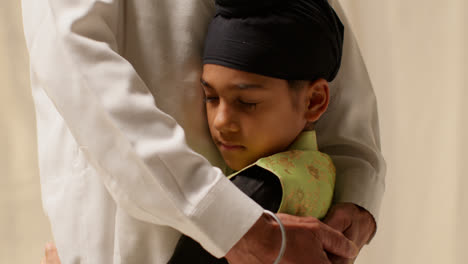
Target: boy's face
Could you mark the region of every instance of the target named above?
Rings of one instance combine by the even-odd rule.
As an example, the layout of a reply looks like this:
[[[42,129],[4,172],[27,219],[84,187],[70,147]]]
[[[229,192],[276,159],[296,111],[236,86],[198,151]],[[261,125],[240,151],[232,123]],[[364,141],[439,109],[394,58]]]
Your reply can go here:
[[[228,166],[235,170],[239,170],[263,157],[286,150],[308,123],[305,117],[306,101],[301,99],[301,90],[292,92],[286,80],[278,79],[241,71],[213,64],[206,64],[203,69],[203,73],[201,81],[205,94],[207,117],[210,131],[213,139]]]

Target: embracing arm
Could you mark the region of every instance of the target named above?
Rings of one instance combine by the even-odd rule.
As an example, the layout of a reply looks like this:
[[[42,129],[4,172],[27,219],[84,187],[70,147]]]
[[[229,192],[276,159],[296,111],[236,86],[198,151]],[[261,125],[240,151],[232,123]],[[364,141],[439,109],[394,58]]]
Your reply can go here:
[[[117,204],[133,217],[146,222],[170,226],[195,238],[216,256],[223,256],[259,218],[262,212],[261,208],[235,188],[224,176],[219,169],[215,169],[201,156],[192,151],[186,144],[184,131],[173,118],[157,108],[152,94],[132,66],[122,55],[119,44],[123,10],[126,2],[117,0],[23,0],[23,11],[25,32],[30,58],[33,89],[43,89],[57,109],[86,158],[98,172],[102,181]],[[156,16],[170,12],[162,5]],[[154,68],[155,73],[163,69]]]
[[[385,186],[385,179],[386,165],[381,152],[377,106],[376,99],[368,73],[350,24],[339,1],[330,1],[345,26],[344,42],[342,64],[336,79],[331,83],[330,88],[332,94],[330,107],[317,125],[318,141],[320,149],[331,156],[337,169],[334,198],[334,204],[328,213],[324,223],[341,232],[361,249],[367,243],[371,240],[376,231],[378,217]],[[329,260],[334,264],[345,264],[354,263],[354,259],[348,259],[328,253]]]
[[[342,64],[336,79],[330,84],[331,98],[330,107],[317,124],[318,141],[320,149],[331,156],[337,169],[337,173],[334,203],[353,203],[367,210],[377,220],[385,185],[385,177],[386,165],[380,149],[380,139],[376,97],[365,65],[353,32],[339,1],[333,1],[334,8],[345,26],[345,31]]]

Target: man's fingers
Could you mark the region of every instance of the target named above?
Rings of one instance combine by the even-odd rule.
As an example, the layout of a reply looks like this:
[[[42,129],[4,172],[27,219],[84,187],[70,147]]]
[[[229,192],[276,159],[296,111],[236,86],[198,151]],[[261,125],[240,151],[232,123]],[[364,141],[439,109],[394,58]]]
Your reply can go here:
[[[354,258],[359,254],[359,250],[355,243],[348,239],[343,234],[327,225],[322,223],[321,226],[319,235],[324,249],[328,252],[346,258]]]
[[[360,248],[364,245],[365,241],[364,242],[364,237],[360,236],[360,227],[357,223],[356,225],[353,225],[349,228],[343,232],[343,235],[355,243],[358,248]]]
[[[299,225],[302,224],[309,224],[318,222],[317,218],[311,217],[300,217],[292,215],[282,213],[278,213],[277,215],[281,220],[284,223],[291,223]]]
[[[59,258],[57,250],[54,244],[53,243],[49,243],[46,245],[45,252],[45,256],[46,264],[59,264],[61,263]]]
[[[329,256],[330,262],[333,264],[353,264],[355,259],[349,259],[340,257],[333,255],[331,256]]]
[[[278,214],[278,215],[284,224],[293,223],[298,227],[307,228],[311,228],[311,232],[315,233],[319,238],[321,243],[326,251],[345,258],[352,258],[356,257],[359,252],[359,250],[355,243],[350,240],[344,236],[341,232],[323,223],[315,218],[311,217],[300,217],[284,214]]]
[[[333,228],[341,232],[344,232],[352,223],[351,217],[350,216],[353,212],[345,207],[334,206],[327,215],[323,222]]]
[[[335,229],[315,218],[311,217],[300,217],[284,214],[278,214],[282,222],[287,226],[293,225],[297,228],[304,228],[304,230],[308,230],[318,238],[320,243],[325,251],[341,257],[351,259],[356,257],[359,252],[359,250],[355,243],[347,238],[339,231]],[[328,260],[326,255],[324,252],[325,259]],[[329,262],[323,261],[322,262],[328,263]]]

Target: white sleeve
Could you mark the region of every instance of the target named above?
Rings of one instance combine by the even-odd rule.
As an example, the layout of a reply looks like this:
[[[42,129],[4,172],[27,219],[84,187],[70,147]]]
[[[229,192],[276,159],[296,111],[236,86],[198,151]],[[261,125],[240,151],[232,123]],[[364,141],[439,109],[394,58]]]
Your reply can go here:
[[[385,186],[385,179],[386,165],[380,149],[379,125],[376,100],[371,81],[349,22],[343,10],[338,1],[330,1],[345,27],[343,54],[341,68],[336,78],[330,85],[331,98],[329,108],[317,124],[318,141],[320,149],[331,156],[337,169],[336,185],[334,202],[350,202],[358,205],[369,211],[377,220]]]
[[[88,160],[99,173],[102,181],[118,205],[132,216],[143,221],[172,227],[195,238],[209,251],[220,258],[241,238],[262,214],[262,209],[227,180],[219,169],[212,167],[206,159],[192,151],[186,144],[184,131],[172,117],[159,110],[155,105],[153,96],[129,62],[119,54],[118,37],[119,18],[125,1],[113,0],[22,0],[25,32],[30,58],[31,69],[37,78],[35,85],[41,86],[53,102]]]

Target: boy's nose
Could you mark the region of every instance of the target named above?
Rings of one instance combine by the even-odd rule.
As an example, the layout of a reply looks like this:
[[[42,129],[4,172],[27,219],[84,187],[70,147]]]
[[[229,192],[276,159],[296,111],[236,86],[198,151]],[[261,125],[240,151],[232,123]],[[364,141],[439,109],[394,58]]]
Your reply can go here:
[[[218,108],[214,121],[214,128],[223,133],[234,132],[238,132],[239,130],[239,126],[237,121],[235,112],[228,106],[226,106],[226,104],[221,103]]]

